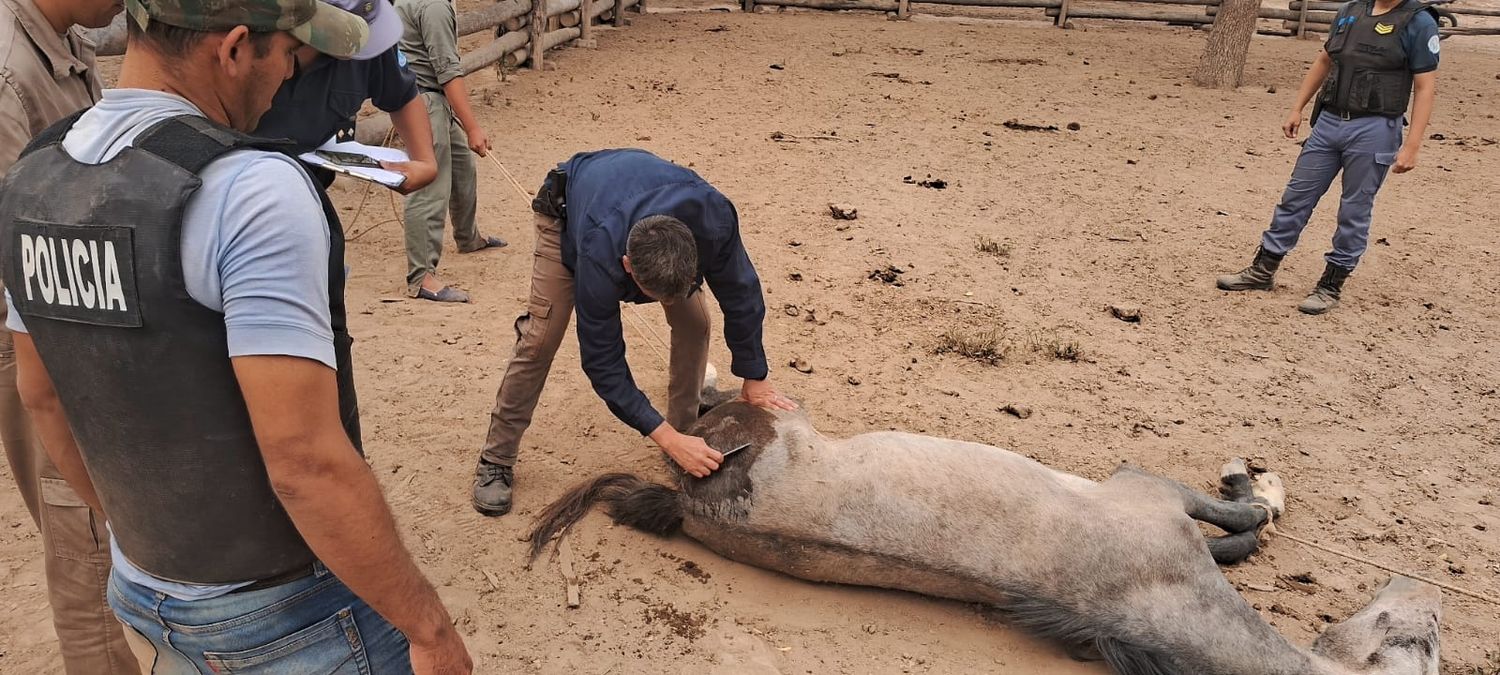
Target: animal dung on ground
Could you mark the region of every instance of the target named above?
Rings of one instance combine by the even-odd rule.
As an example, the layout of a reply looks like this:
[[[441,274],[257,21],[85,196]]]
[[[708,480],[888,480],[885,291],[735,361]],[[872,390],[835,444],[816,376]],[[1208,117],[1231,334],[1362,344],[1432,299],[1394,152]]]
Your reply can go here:
[[[1005,128],[1018,131],[1039,132],[1056,132],[1060,130],[1056,125],[1036,125],[1021,122],[1015,119],[1011,119],[1002,124]]]
[[[1033,415],[1032,408],[1024,404],[1010,403],[999,410],[1012,415],[1020,419],[1026,419]]]
[[[927,178],[920,181],[909,175],[903,178],[904,184],[914,184],[922,187],[941,190],[947,188],[947,182],[940,178],[933,178],[931,174],[928,174]]]
[[[1109,305],[1108,309],[1112,316],[1122,321],[1129,323],[1139,323],[1141,320],[1141,311],[1139,307],[1124,305]]]
[[[1071,122],[1067,124],[1066,128],[1071,131],[1077,131],[1081,130],[1081,125],[1076,122]]]
[[[796,370],[805,374],[811,374],[814,369],[810,363],[804,359],[800,358],[795,358],[790,361],[788,365]]]
[[[902,269],[892,265],[888,265],[884,267],[874,270],[867,275],[867,278],[871,280],[877,280],[888,285],[899,286],[904,286],[901,276],[906,272]]]
[[[786,315],[794,317],[800,315],[800,309],[797,305],[793,304],[786,304],[783,309],[783,310]]]
[[[858,213],[857,208],[851,205],[843,203],[834,203],[829,205],[830,212],[833,218],[837,220],[854,220],[858,218]]]
[[[768,67],[771,69],[780,71],[785,70],[785,66],[781,64],[772,64]]]
[[[846,378],[847,383],[854,386],[858,386],[862,383],[861,379],[853,375],[851,375]],[[1479,528],[1482,530],[1482,526],[1475,526]]]

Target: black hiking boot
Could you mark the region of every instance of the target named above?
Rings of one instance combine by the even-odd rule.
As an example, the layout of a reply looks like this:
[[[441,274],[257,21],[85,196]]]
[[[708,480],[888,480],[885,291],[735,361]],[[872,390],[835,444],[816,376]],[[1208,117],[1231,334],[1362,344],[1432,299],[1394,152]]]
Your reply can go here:
[[[481,458],[476,466],[472,502],[475,510],[486,516],[503,516],[511,510],[514,478],[513,467],[491,463]]]
[[[1348,277],[1353,270],[1330,263],[1327,263],[1322,277],[1311,294],[1299,304],[1298,309],[1305,314],[1318,315],[1326,312],[1338,306],[1340,299],[1342,287]]]
[[[1280,265],[1284,256],[1271,253],[1262,248],[1258,248],[1255,257],[1250,266],[1237,273],[1218,277],[1216,286],[1220,289],[1227,291],[1263,290],[1270,290],[1273,286],[1274,276]]]

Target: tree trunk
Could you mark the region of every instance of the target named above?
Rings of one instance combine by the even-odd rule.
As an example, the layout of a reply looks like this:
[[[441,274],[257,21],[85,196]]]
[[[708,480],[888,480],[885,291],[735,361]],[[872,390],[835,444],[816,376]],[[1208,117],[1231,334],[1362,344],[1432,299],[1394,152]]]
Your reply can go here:
[[[1192,79],[1197,86],[1222,89],[1232,89],[1240,85],[1250,42],[1255,32],[1260,8],[1260,0],[1223,0],[1207,39],[1205,49]]]

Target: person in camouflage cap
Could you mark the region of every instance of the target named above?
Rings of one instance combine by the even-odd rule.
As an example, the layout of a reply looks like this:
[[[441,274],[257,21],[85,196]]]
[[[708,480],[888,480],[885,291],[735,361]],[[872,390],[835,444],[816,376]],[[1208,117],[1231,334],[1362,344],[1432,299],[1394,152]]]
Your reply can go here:
[[[146,31],[153,21],[201,33],[229,31],[241,25],[253,32],[267,33],[284,31],[303,43],[335,58],[352,58],[361,50],[369,36],[367,23],[352,14],[313,0],[267,0],[256,2],[216,0],[126,0],[126,10],[138,28]]]

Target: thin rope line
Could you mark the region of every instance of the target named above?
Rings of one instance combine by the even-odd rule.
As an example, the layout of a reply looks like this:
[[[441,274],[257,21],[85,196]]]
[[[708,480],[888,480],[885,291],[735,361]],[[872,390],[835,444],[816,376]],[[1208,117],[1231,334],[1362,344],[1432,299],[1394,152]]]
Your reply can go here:
[[[1500,605],[1500,598],[1466,589],[1380,563],[1364,557],[1335,549],[1311,541],[1279,530],[1268,524],[1265,529],[1274,530],[1274,534],[1286,538],[1303,545],[1343,558],[1368,565],[1387,572],[1400,575],[1469,597],[1494,604]]]
[[[1493,604],[1500,605],[1500,598],[1462,588],[1440,581],[1383,564],[1365,557],[1339,550],[1287,533],[1274,525],[1274,512],[1268,505],[1252,501],[1251,506],[1264,510],[1267,515],[1267,519],[1257,538],[1265,539],[1269,535],[1276,535],[1306,546],[1352,561],[1362,563],[1390,573],[1399,575],[1429,584],[1434,586]]]
[[[654,342],[647,339],[646,343],[657,357],[664,367],[669,367],[668,359],[663,356],[662,349],[666,348],[666,344],[649,324],[638,315],[638,311],[634,304],[626,303],[627,312],[621,314],[628,317],[636,331],[643,338],[650,337]],[[504,175],[517,192],[527,200],[531,200],[535,198],[491,152],[486,155]]]

